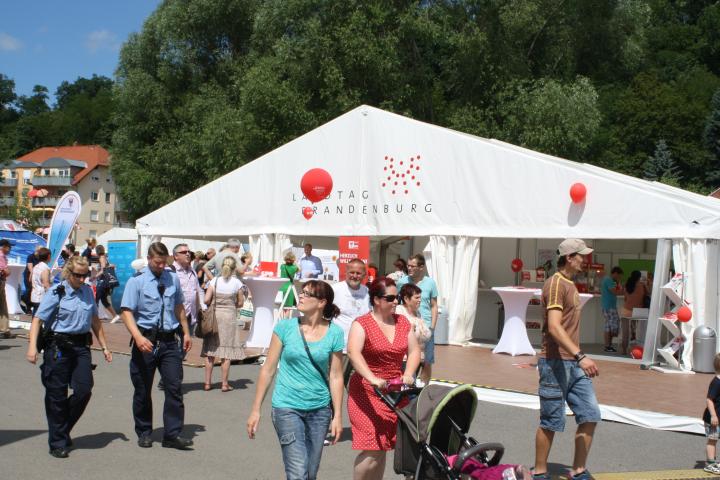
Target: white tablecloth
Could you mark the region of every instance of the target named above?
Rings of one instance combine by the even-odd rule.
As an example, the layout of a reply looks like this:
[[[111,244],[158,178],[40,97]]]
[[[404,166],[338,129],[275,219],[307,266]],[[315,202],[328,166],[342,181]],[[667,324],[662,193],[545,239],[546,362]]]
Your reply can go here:
[[[280,287],[287,282],[287,278],[251,276],[242,277],[242,280],[252,293],[252,299],[254,310],[254,315],[249,335],[246,344],[247,347],[268,348],[270,344],[275,319],[274,312],[274,306],[275,298]]]
[[[23,314],[23,312],[19,302],[19,297],[20,285],[22,282],[22,273],[25,269],[25,265],[19,265],[9,264],[8,267],[10,271],[10,275],[6,280],[5,289],[8,311],[9,315]]]
[[[505,315],[503,331],[497,345],[492,353],[506,353],[513,356],[520,355],[535,355],[535,351],[532,346],[529,340],[525,324],[527,308],[530,299],[541,294],[541,290],[537,289],[506,287],[493,287],[492,290],[496,292],[501,298],[503,302]]]

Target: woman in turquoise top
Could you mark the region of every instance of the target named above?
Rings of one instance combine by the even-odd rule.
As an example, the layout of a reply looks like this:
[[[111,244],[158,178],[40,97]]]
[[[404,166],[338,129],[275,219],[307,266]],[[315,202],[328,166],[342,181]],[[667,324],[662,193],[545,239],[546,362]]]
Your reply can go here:
[[[344,345],[344,334],[342,329],[330,321],[340,313],[338,307],[333,304],[334,293],[329,284],[314,279],[305,283],[299,295],[298,309],[303,317],[281,320],[275,327],[267,357],[260,371],[255,398],[247,424],[248,437],[254,439],[259,424],[261,406],[274,375],[278,373],[272,399],[272,420],[280,442],[287,480],[314,480],[317,476],[325,437],[329,426],[334,445],[342,432],[341,416],[343,396],[342,353]]]

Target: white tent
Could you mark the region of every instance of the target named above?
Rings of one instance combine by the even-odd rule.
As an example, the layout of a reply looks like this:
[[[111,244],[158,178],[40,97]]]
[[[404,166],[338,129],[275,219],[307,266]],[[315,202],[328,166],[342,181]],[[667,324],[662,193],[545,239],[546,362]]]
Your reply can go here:
[[[136,226],[144,245],[154,238],[169,237],[223,238],[248,235],[257,260],[277,260],[292,235],[301,238],[348,235],[366,235],[376,238],[395,236],[429,236],[433,251],[431,268],[443,281],[439,286],[441,298],[448,299],[450,341],[461,342],[469,339],[474,319],[478,271],[478,237],[522,238],[683,239],[715,248],[720,237],[720,202],[676,188],[549,156],[494,140],[480,138],[414,120],[363,105],[298,138],[138,220]],[[312,168],[324,168],[334,179],[331,196],[314,205],[304,198],[299,185],[303,175]],[[578,181],[588,188],[585,202],[572,204],[568,189]],[[713,316],[692,321],[717,326],[717,291],[708,296],[714,305],[703,310]],[[308,220],[303,215],[303,207],[312,206],[314,215]],[[708,268],[717,277],[717,264]]]

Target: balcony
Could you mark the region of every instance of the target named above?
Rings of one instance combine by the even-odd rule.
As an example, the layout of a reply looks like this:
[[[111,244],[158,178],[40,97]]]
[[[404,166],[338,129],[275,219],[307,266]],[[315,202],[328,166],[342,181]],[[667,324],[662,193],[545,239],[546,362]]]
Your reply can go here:
[[[31,180],[33,187],[56,186],[72,186],[72,177],[68,176],[48,175],[35,175]]]
[[[36,197],[32,199],[32,207],[56,207],[61,197]]]
[[[15,204],[15,197],[0,197],[0,207],[7,207],[14,206]]]
[[[16,178],[3,178],[0,182],[0,187],[11,187],[16,188],[18,184],[18,179]]]

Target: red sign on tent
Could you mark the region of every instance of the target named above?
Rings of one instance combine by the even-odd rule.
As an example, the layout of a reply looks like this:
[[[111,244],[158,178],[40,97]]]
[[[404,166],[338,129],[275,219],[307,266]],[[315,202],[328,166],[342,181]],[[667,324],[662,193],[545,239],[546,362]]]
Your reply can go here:
[[[351,237],[339,237],[339,277],[341,281],[345,280],[346,274],[345,275],[347,264],[353,259],[358,258],[367,264],[369,260],[369,237],[353,236]]]

